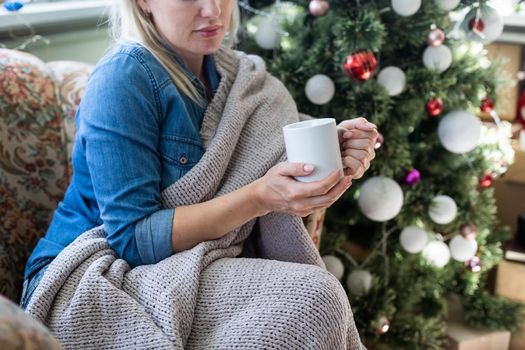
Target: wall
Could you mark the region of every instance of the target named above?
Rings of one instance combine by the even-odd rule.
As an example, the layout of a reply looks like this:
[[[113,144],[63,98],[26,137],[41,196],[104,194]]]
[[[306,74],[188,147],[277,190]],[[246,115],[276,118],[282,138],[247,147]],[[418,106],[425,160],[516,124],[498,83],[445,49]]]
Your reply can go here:
[[[522,54],[523,48],[521,44],[515,43],[508,43],[496,42],[486,46],[487,54],[488,58],[492,61],[500,60],[502,64],[500,79],[503,79],[506,83],[498,87],[497,91],[496,106],[496,110],[500,118],[504,120],[513,121],[516,119],[516,113],[519,94],[519,87],[517,83],[523,60]],[[490,116],[484,114],[484,119],[490,119]]]
[[[48,45],[41,41],[29,44],[24,51],[32,53],[45,61],[62,60],[74,60],[94,64],[103,56],[110,44],[107,34],[106,27],[97,27],[93,26],[92,28],[82,29],[77,28],[72,30],[47,34],[43,36],[51,42]],[[6,39],[0,41],[9,48],[13,48],[17,46],[19,41]]]

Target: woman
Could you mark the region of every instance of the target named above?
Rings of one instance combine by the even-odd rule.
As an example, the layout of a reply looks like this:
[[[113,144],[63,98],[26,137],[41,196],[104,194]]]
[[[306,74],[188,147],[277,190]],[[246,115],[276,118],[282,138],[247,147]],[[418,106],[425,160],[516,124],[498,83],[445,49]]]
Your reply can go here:
[[[99,62],[91,76],[76,117],[77,132],[73,152],[74,176],[64,198],[56,211],[46,236],[39,242],[27,265],[22,307],[49,326],[67,348],[268,348],[361,348],[346,296],[338,281],[327,273],[299,217],[331,205],[368,168],[377,134],[374,125],[361,118],[341,123],[348,130],[342,144],[345,173],[334,172],[322,181],[306,184],[292,179],[313,172],[313,165],[283,162],[282,126],[300,120],[294,102],[281,84],[266,73],[261,60],[220,46],[226,34],[233,40],[237,26],[236,0],[120,0],[111,22],[119,44]]]

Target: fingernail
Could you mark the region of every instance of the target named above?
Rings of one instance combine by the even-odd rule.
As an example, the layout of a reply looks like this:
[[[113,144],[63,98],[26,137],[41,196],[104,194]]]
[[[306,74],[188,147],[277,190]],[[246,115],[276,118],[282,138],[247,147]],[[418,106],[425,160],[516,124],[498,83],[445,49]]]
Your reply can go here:
[[[307,172],[310,172],[314,170],[314,166],[309,164],[307,164],[303,166],[303,170]]]
[[[343,135],[344,138],[351,138],[352,136],[352,132],[345,132]]]
[[[368,122],[367,121],[366,126],[371,129],[375,129],[376,127],[376,125],[372,123]]]

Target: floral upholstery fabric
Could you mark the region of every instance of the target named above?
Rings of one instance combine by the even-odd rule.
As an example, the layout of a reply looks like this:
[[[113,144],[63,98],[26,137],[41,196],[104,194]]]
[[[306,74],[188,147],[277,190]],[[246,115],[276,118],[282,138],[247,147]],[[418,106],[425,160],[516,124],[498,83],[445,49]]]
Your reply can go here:
[[[63,112],[63,118],[62,123],[64,139],[66,146],[67,157],[69,166],[68,173],[69,180],[72,174],[71,161],[73,139],[75,131],[75,115],[89,77],[93,67],[88,64],[70,61],[54,61],[47,64],[54,74],[55,81],[59,82],[59,94],[61,101],[61,105]]]
[[[79,99],[68,100],[61,97],[77,95],[84,89],[86,79],[82,80],[83,86],[77,85],[69,79],[65,79],[68,83],[66,88],[57,77],[70,77],[79,66],[70,65],[71,73],[58,70],[60,63],[47,65],[33,55],[6,49],[0,49],[0,293],[18,302],[20,295],[24,269],[27,258],[39,239],[43,235],[58,201],[62,199],[70,177],[67,146],[74,132],[74,127],[64,127],[66,115],[74,116]],[[87,65],[81,65],[81,70],[86,77],[89,73]],[[69,95],[68,88],[75,92]]]
[[[18,349],[31,350],[56,350],[63,349],[56,339],[45,327],[28,315],[23,312],[18,306],[11,301],[1,296],[0,297],[0,342],[2,350],[14,350]]]
[[[75,128],[74,117],[93,66],[77,62],[63,61],[51,62],[46,64],[34,56],[26,53],[0,48],[0,293],[18,303],[20,297],[25,264],[32,250],[50,222],[51,216],[58,203],[62,198],[72,174],[71,165],[71,151]],[[314,242],[319,247],[324,215],[323,210],[312,214],[304,220]]]

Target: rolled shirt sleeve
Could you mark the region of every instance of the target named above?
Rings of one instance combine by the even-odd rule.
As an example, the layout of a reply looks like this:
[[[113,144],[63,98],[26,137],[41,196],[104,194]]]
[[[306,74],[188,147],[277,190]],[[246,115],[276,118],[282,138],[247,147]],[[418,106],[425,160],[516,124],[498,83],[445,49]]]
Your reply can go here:
[[[171,237],[171,231],[174,214],[174,209],[162,209],[137,222],[135,226],[135,239],[137,243],[137,248],[139,256],[143,264],[152,264],[160,261],[172,255],[173,253]]]

